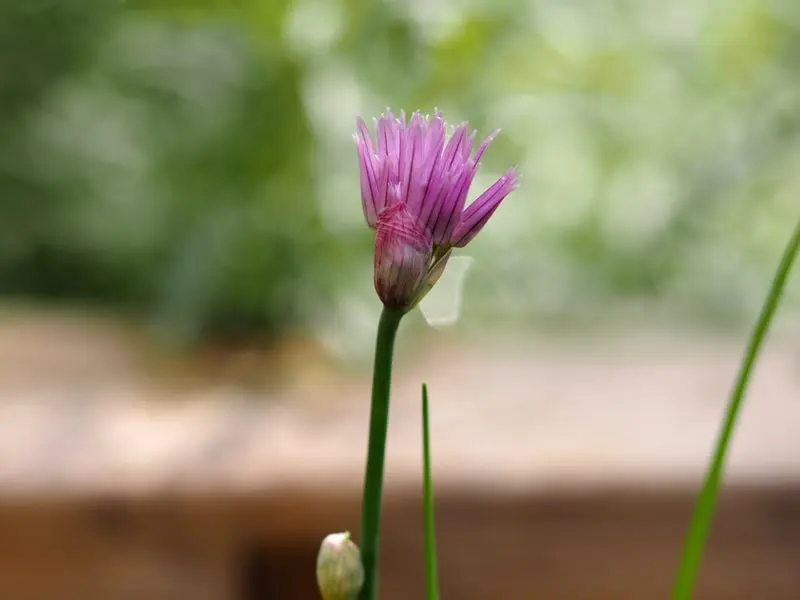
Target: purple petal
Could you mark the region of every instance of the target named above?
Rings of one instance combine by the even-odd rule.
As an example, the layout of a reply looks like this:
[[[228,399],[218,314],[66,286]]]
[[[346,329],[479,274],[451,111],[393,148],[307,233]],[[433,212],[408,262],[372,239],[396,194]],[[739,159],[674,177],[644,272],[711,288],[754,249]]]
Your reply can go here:
[[[382,157],[394,156],[397,159],[399,151],[399,131],[398,122],[391,111],[377,119],[376,124],[378,143],[378,155]]]
[[[414,149],[414,141],[411,135],[411,131],[404,123],[405,117],[404,113],[401,113],[401,119],[397,122],[398,128],[399,147],[398,156],[398,182],[400,186],[401,193],[401,197],[405,198],[408,192],[411,169],[413,165]]]
[[[391,183],[387,186],[387,199],[385,209],[388,209],[394,207],[398,204],[404,204],[403,199],[401,186],[399,182]],[[380,218],[380,215],[383,211],[378,214]]]
[[[451,241],[452,246],[465,247],[479,232],[488,221],[501,202],[517,187],[518,177],[516,170],[512,169],[499,179],[470,205],[463,213],[461,221],[455,229]]]
[[[424,192],[420,178],[420,169],[425,159],[427,130],[427,122],[419,112],[415,112],[410,120],[407,131],[407,137],[410,145],[408,162],[404,175],[404,194],[409,211],[413,214],[418,215],[421,197]]]
[[[378,179],[376,203],[377,214],[380,214],[381,210],[386,207],[387,203],[388,189],[390,182],[391,169],[390,165],[391,157],[379,154],[377,157],[377,165],[376,170],[378,174]]]
[[[389,120],[384,114],[379,118],[374,120],[376,131],[378,151],[378,155],[381,157],[388,155],[389,139],[389,128],[391,121],[391,112]]]
[[[456,227],[460,221],[471,182],[474,177],[476,170],[473,163],[469,162],[460,166],[459,171],[452,177],[439,205],[439,210],[437,214],[431,216],[430,226],[434,243],[440,245],[450,240]]]
[[[444,144],[444,124],[440,116],[436,115],[432,123],[427,118],[415,113],[415,117],[410,126],[415,146],[407,196],[407,203],[409,211],[419,217],[423,211],[424,202],[428,194],[430,179]]]
[[[376,204],[378,192],[378,181],[376,173],[376,161],[370,136],[364,121],[359,116],[357,123],[359,133],[354,136],[359,157],[362,204],[365,217],[369,226],[375,228],[378,210]]]
[[[424,188],[418,207],[410,206],[411,210],[416,210],[422,223],[427,223],[434,208],[444,178],[440,166],[443,159],[443,152],[446,133],[444,121],[441,114],[437,111],[430,125],[426,158],[418,176]]]
[[[498,128],[490,134],[481,144],[473,159],[476,165],[478,165],[483,155],[488,148],[500,132]]]
[[[479,166],[478,161],[492,142],[496,133],[491,135],[482,143],[473,159],[469,158],[474,143],[475,133],[466,138],[466,126],[462,126],[456,133],[460,134],[458,140],[448,147],[454,154],[452,164],[459,165],[459,160],[463,166],[456,174],[452,174],[449,178],[445,175],[442,180],[436,182],[438,195],[432,204],[430,212],[423,213],[422,217],[431,232],[435,243],[442,244],[450,240],[461,218],[470,186]]]
[[[387,115],[382,115],[376,122],[378,146],[378,152],[376,157],[377,191],[375,206],[378,214],[391,203],[390,192],[394,195],[395,189],[390,190],[390,186],[395,186],[401,181],[400,166],[400,151],[402,131],[399,126],[399,121],[389,111]]]
[[[464,156],[465,148],[470,148],[466,133],[466,124],[457,127],[437,161],[429,178],[428,187],[423,202],[424,206],[420,213],[421,220],[430,232],[440,232],[434,235],[436,243],[445,227],[443,223],[450,219],[456,206],[452,201],[448,202],[453,186],[459,182],[464,169]],[[470,150],[466,150],[467,158]]]
[[[463,162],[469,161],[470,157],[474,144],[475,137],[477,133],[475,130],[470,135],[466,137],[464,142],[460,150],[461,152],[460,160]]]
[[[445,171],[452,169],[456,161],[456,158],[462,154],[462,147],[466,142],[466,124],[463,124],[455,130],[446,147],[443,155],[442,168]]]

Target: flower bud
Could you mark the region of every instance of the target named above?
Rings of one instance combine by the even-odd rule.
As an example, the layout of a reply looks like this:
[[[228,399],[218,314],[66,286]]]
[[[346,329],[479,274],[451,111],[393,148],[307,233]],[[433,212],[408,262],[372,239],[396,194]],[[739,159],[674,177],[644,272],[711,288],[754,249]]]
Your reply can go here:
[[[375,265],[375,288],[386,307],[408,311],[431,289],[443,271],[447,261],[442,259],[452,247],[465,247],[483,228],[506,197],[517,188],[519,176],[516,169],[511,169],[467,206],[466,200],[482,158],[498,132],[491,133],[474,153],[475,132],[471,136],[466,122],[455,128],[449,137],[443,116],[437,109],[432,117],[415,112],[408,122],[403,112],[398,119],[390,112],[375,121],[376,130],[374,139],[365,122],[359,116],[354,137],[359,161],[362,206],[368,227],[376,230]]]
[[[364,574],[359,548],[352,540],[349,532],[329,534],[323,541],[318,554],[316,575],[318,584],[323,600],[355,600],[363,584]]]
[[[374,269],[375,290],[385,306],[405,310],[412,308],[420,284],[428,270],[432,252],[432,240],[421,226],[416,218],[409,213],[403,203],[398,202],[382,211],[378,217],[376,235]]]

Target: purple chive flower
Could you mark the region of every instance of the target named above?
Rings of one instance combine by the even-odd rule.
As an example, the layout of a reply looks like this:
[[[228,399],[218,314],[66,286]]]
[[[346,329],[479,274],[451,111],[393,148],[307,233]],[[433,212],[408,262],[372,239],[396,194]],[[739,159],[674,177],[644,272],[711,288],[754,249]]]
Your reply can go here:
[[[518,176],[514,168],[508,171],[465,209],[466,197],[482,156],[498,132],[489,136],[473,154],[475,133],[467,135],[467,123],[458,126],[447,140],[445,123],[438,109],[431,118],[415,112],[407,124],[403,112],[398,119],[391,112],[375,120],[377,145],[373,144],[368,128],[361,118],[357,119],[358,133],[354,135],[360,163],[361,192],[364,214],[369,226],[376,230],[374,273],[376,291],[386,306],[404,310],[412,309],[431,288],[442,274],[453,247],[464,247],[478,234],[505,197],[517,187]]]

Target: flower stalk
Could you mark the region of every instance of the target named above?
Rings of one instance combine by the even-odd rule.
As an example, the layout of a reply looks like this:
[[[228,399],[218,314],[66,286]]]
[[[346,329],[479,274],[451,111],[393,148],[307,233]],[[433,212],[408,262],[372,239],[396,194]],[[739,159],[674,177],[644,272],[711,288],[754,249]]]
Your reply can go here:
[[[380,536],[380,526],[386,443],[388,424],[393,353],[397,331],[404,312],[398,309],[385,307],[380,318],[377,335],[373,377],[367,458],[363,492],[361,531],[361,554],[365,578],[358,600],[377,600],[378,567]]]

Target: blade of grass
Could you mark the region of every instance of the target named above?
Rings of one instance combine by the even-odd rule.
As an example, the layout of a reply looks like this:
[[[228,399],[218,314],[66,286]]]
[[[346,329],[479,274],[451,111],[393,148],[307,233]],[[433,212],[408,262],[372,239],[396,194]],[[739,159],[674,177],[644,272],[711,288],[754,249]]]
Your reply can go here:
[[[778,306],[790,272],[800,246],[800,223],[799,221],[785,249],[759,316],[755,324],[733,388],[712,458],[692,516],[672,598],[676,600],[690,600],[692,595],[714,513],[724,468],[725,461],[733,433],[754,366]]]
[[[426,579],[428,600],[439,600],[438,572],[435,527],[433,490],[431,470],[428,398],[427,384],[422,384],[422,413],[423,435],[423,499],[425,542]]]

